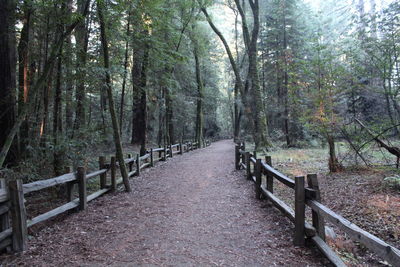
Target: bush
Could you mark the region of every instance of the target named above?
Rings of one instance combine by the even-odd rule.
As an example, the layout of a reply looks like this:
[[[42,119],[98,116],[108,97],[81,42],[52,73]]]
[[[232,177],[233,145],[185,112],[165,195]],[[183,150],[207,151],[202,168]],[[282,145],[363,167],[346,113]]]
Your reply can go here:
[[[400,190],[400,176],[396,175],[394,176],[384,178],[383,182],[385,187],[386,186],[395,189]]]

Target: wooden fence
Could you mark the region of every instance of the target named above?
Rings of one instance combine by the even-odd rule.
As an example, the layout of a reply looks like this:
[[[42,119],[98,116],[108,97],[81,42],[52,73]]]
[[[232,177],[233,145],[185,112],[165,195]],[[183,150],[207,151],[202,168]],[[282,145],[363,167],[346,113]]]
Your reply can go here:
[[[316,173],[306,175],[307,181],[307,187],[305,183],[306,181],[305,176],[297,176],[294,180],[281,173],[272,167],[272,161],[270,156],[266,156],[264,160],[258,159],[255,152],[246,151],[244,142],[235,145],[235,170],[246,169],[246,178],[254,182],[256,198],[261,199],[266,198],[294,223],[295,228],[294,233],[293,242],[295,246],[304,246],[306,238],[310,239],[329,260],[336,266],[346,266],[339,256],[329,247],[325,241],[325,221],[328,221],[342,230],[353,240],[359,242],[386,261],[394,266],[400,266],[400,251],[382,240],[347,220],[321,203],[320,191]],[[288,205],[274,194],[273,183],[274,179],[295,190],[293,195],[295,206],[294,210]],[[306,221],[306,205],[312,209],[312,225]]]
[[[111,157],[111,161],[107,164],[105,156],[99,157],[99,170],[90,173],[86,173],[86,167],[78,167],[76,172],[71,172],[70,168],[66,169],[66,174],[53,178],[25,184],[19,179],[10,181],[6,187],[4,180],[0,182],[0,251],[6,248],[9,252],[12,250],[16,252],[25,250],[27,247],[28,228],[45,221],[67,211],[74,209],[83,210],[87,209],[87,203],[110,191],[116,191],[118,185],[122,182],[122,178],[117,179],[117,173],[118,165],[115,157]],[[58,185],[66,185],[68,202],[61,206],[28,220],[25,207],[25,200],[24,195]],[[134,159],[130,154],[125,161],[128,167],[129,177],[140,175],[140,171],[145,168],[154,166],[156,161],[164,161],[176,154],[182,154],[201,147],[195,142],[188,142],[152,149],[142,156],[137,155]],[[99,176],[100,190],[87,196],[87,182]],[[205,140],[202,145],[203,147],[211,145],[209,141]],[[78,198],[74,199],[74,192],[78,186]],[[106,178],[110,173],[110,179]]]

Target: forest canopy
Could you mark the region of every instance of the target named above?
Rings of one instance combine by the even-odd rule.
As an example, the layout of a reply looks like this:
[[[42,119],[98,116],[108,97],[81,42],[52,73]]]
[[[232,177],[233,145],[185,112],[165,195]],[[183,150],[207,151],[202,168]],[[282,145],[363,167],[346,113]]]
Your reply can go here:
[[[368,147],[376,143],[398,158],[400,151],[390,142],[398,139],[400,123],[400,57],[400,4],[395,1],[356,0],[324,1],[286,0],[223,0],[219,1],[187,0],[1,0],[0,9],[0,168],[30,169],[28,179],[33,179],[45,169],[59,176],[67,166],[84,164],[91,153],[112,148],[121,164],[125,147],[131,146],[142,155],[151,147],[193,140],[200,143],[205,139],[232,138],[254,144],[254,149],[266,151],[282,147],[327,146],[329,153],[329,169],[333,172],[342,170],[345,164],[337,155],[337,143],[347,143],[351,159],[369,164]]]

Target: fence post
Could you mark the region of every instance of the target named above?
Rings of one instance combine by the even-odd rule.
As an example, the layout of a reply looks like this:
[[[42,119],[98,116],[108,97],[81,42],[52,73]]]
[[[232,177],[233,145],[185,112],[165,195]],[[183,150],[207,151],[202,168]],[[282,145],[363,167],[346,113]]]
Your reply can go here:
[[[106,183],[107,173],[104,173],[100,175],[100,189],[102,189],[106,188]],[[104,156],[100,156],[99,159],[99,168],[100,170],[105,169],[105,162],[106,160]]]
[[[73,198],[74,188],[76,183],[75,181],[71,181],[66,184],[67,196],[67,201],[70,202],[74,199]],[[72,172],[72,168],[69,166],[67,167],[65,167],[65,173],[67,174]]]
[[[242,154],[242,161],[245,165],[246,162],[245,153]],[[245,145],[244,141],[241,145],[243,153],[244,152],[245,152],[246,148],[245,150]]]
[[[317,211],[312,210],[312,222],[314,227],[316,228],[318,236],[323,240],[325,241],[325,226],[324,219],[321,215],[320,217]],[[315,190],[316,193],[315,198],[316,201],[320,202],[321,200],[320,190],[318,181],[317,174],[308,174],[307,177],[307,182],[309,187]]]
[[[167,147],[168,146],[164,145],[164,154],[162,160],[165,161],[166,161],[167,157]]]
[[[137,154],[136,161],[136,175],[139,176],[140,174],[140,169],[141,163],[140,156],[141,155]]]
[[[179,144],[179,154],[182,155],[183,153],[183,149],[182,140]]]
[[[261,185],[262,181],[261,180],[262,176],[261,167],[261,159],[257,159],[256,161],[255,168],[255,175],[256,179],[255,188],[256,198],[258,199],[262,199],[261,189]]]
[[[21,179],[16,179],[18,180],[13,180],[9,182],[9,193],[11,202],[12,232],[12,240],[13,250],[17,252],[23,251],[27,249],[27,224],[25,204],[24,203],[23,184]]]
[[[153,148],[151,148],[150,151],[150,167],[154,167],[154,159],[153,152]]]
[[[246,172],[246,177],[249,181],[251,179],[250,160],[250,152],[246,152],[245,155]]]
[[[133,167],[133,163],[131,162],[129,162],[128,166],[129,172],[132,172]],[[128,159],[131,159],[132,158],[132,154],[128,154]]]
[[[240,149],[238,144],[236,144],[235,147],[235,168],[236,170],[240,170],[240,156],[239,149]]]
[[[169,152],[171,159],[173,156],[173,151],[172,144],[170,144],[169,147]]]
[[[305,244],[305,237],[304,239],[305,231],[305,180],[304,176],[298,176],[296,177],[295,178],[295,229],[294,238],[293,242],[295,246],[304,246]]]
[[[265,169],[266,181],[266,187],[269,192],[273,193],[273,176],[271,176]],[[267,164],[272,167],[272,160],[271,156],[265,156],[265,160],[266,164]]]
[[[116,159],[115,157],[111,157],[111,162],[110,166],[111,172],[110,170],[111,176],[111,191],[114,192],[117,190],[116,173]]]
[[[87,207],[87,192],[86,173],[86,169],[83,167],[78,167],[77,170],[77,176],[79,191],[79,209],[81,210],[85,210]]]
[[[1,215],[0,216],[0,232],[1,232],[10,228],[10,212],[8,211]],[[0,188],[4,189],[8,191],[8,187],[6,185],[5,179],[0,179]],[[10,245],[5,247],[7,253],[11,252],[11,243]]]

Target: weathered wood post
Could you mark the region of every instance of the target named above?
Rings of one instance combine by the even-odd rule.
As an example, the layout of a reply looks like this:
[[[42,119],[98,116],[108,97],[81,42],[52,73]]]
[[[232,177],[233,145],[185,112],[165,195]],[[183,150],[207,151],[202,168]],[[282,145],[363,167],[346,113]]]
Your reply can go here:
[[[256,176],[255,188],[256,198],[258,199],[262,199],[261,189],[261,185],[262,181],[261,180],[262,176],[261,167],[261,159],[257,159],[256,161],[255,168],[255,178]]]
[[[106,185],[107,173],[104,173],[100,175],[100,188],[102,189],[106,188]],[[99,159],[99,169],[101,170],[106,168],[105,165],[106,158],[104,156],[100,156]]]
[[[250,160],[250,152],[246,152],[245,155],[246,172],[246,177],[249,181],[251,179]]]
[[[140,169],[141,163],[140,156],[141,155],[137,154],[136,159],[136,175],[139,176],[140,174]]]
[[[77,176],[79,191],[79,209],[81,210],[85,210],[87,207],[87,190],[86,175],[86,171],[85,167],[78,167],[77,170]]]
[[[182,155],[183,153],[183,147],[182,140],[179,144],[179,154]]]
[[[23,251],[27,249],[27,226],[26,211],[24,201],[23,184],[21,179],[9,181],[9,192],[11,204],[12,231],[12,240],[13,250],[17,252]]]
[[[67,192],[66,191],[67,197],[67,201],[70,202],[73,200],[74,189],[75,187],[76,182],[75,181],[71,181],[66,184],[66,188]],[[70,166],[66,166],[68,167],[65,167],[65,171],[63,171],[67,174],[72,172],[72,168]]]
[[[171,159],[173,156],[173,148],[171,143],[169,146],[169,152]]]
[[[133,162],[129,162],[128,166],[129,172],[132,172],[133,168]],[[128,154],[128,159],[132,159],[132,154]]]
[[[153,148],[151,148],[150,151],[150,167],[154,167],[154,161]]]
[[[235,168],[236,170],[240,170],[240,156],[239,149],[240,149],[238,144],[235,144]]]
[[[305,204],[305,180],[304,176],[298,176],[296,177],[295,178],[295,229],[294,238],[293,242],[295,246],[304,246],[305,244]]]
[[[242,161],[245,165],[246,163],[246,157],[244,152],[242,155]],[[245,152],[245,143],[243,142],[241,146],[242,151]]]
[[[164,145],[164,152],[163,156],[162,161],[166,161],[167,157],[167,147],[168,146]]]
[[[316,229],[318,235],[321,239],[325,241],[325,227],[324,218],[318,214],[319,213],[313,210],[312,211],[312,221],[313,225]],[[308,174],[307,176],[307,180],[308,186],[316,192],[314,200],[318,201],[319,202],[321,201],[321,197],[317,174]]]
[[[111,157],[110,171],[111,175],[111,191],[114,192],[117,190],[116,172],[116,159],[115,157]]]
[[[273,193],[273,176],[271,176],[265,169],[266,181],[266,187],[269,192]],[[266,156],[265,159],[266,164],[267,164],[272,167],[272,160],[271,156]]]

